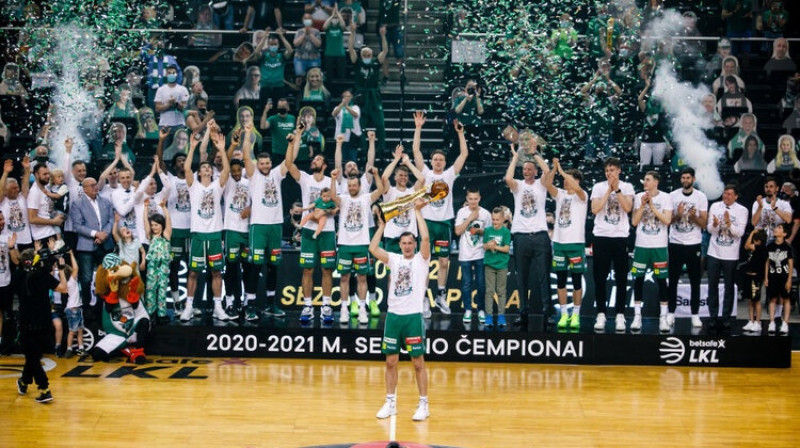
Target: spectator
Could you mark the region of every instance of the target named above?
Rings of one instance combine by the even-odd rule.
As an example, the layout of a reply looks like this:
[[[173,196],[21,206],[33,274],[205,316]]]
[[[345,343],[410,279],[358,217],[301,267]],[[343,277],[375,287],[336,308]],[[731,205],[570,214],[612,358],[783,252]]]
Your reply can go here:
[[[113,160],[117,147],[120,147],[123,155],[129,160],[131,164],[134,164],[136,157],[127,142],[127,128],[123,123],[113,122],[110,127],[107,136],[108,141],[103,147],[99,153],[94,156],[95,159],[108,160]]]
[[[738,59],[734,56],[727,56],[722,61],[722,70],[720,76],[712,82],[712,93],[719,97],[728,91],[727,87],[725,85],[725,81],[727,77],[732,76],[736,79],[736,83],[742,93],[745,91],[745,83],[739,75],[739,64]]]
[[[640,94],[638,98],[639,111],[643,114],[643,127],[640,136],[641,145],[640,148],[640,169],[643,169],[646,164],[662,165],[667,152],[667,141],[668,125],[666,115],[659,99],[652,96],[649,91],[651,85],[650,78],[647,78],[645,87]]]
[[[234,14],[234,9],[230,1],[222,0],[212,0],[209,4],[212,10],[212,20],[216,29],[233,30]]]
[[[146,66],[148,94],[147,99],[147,104],[152,106],[156,92],[166,82],[166,77],[170,67],[173,67],[176,71],[175,83],[181,84],[183,80],[183,76],[182,71],[175,57],[164,53],[164,41],[162,37],[153,33],[150,42],[144,46],[142,53],[142,58]]]
[[[183,69],[183,80],[181,84],[188,89],[191,89],[195,82],[200,81],[200,71],[198,67],[194,65],[190,65]]]
[[[282,162],[285,157],[288,146],[287,136],[294,132],[296,124],[296,118],[289,113],[290,109],[288,100],[285,98],[280,98],[277,103],[276,114],[267,118],[267,114],[272,109],[272,104],[268,103],[265,108],[260,121],[260,129],[265,130],[270,130],[271,138],[271,157],[274,165],[277,166]]]
[[[800,168],[800,161],[798,158],[795,148],[796,141],[790,134],[785,134],[778,138],[778,152],[775,158],[771,161],[767,167],[767,172],[772,173],[776,171],[780,171],[787,172],[795,168]]]
[[[18,96],[22,98],[27,98],[27,92],[20,81],[20,72],[19,67],[17,64],[9,62],[4,66],[2,74],[2,81],[0,81],[0,95],[7,95]]]
[[[565,13],[560,16],[558,28],[553,31],[550,37],[549,46],[552,50],[552,53],[560,57],[564,61],[572,61],[574,54],[574,49],[577,44],[578,34],[573,25],[571,16]]]
[[[787,132],[792,132],[796,129],[800,128],[800,97],[796,97],[794,101],[794,108],[784,121],[783,126]]]
[[[753,171],[751,170],[763,171],[767,169],[767,164],[764,159],[764,153],[758,144],[760,143],[758,138],[754,136],[750,136],[745,141],[745,148],[742,155],[734,165],[734,169],[737,174],[743,171]]]
[[[215,111],[207,109],[207,100],[200,98],[196,100],[195,107],[188,110],[186,118],[187,127],[194,133],[200,135],[204,135],[207,124],[215,117]]]
[[[187,109],[197,109],[197,101],[201,99],[207,102],[208,100],[208,94],[205,92],[203,83],[199,80],[194,82],[191,86],[189,99],[187,103]]]
[[[595,60],[605,57],[610,57],[613,53],[621,33],[621,27],[614,17],[609,14],[608,7],[605,3],[598,3],[596,15],[589,22],[587,30],[587,38],[589,42],[590,57]]]
[[[791,58],[789,52],[789,44],[787,40],[781,37],[774,40],[772,57],[766,64],[764,68],[768,75],[772,75],[775,72],[785,72],[792,73],[797,70],[797,65]]]
[[[727,142],[724,135],[724,129],[721,117],[716,109],[716,97],[710,93],[702,98],[702,113],[705,117],[707,126],[704,126],[705,131],[704,132],[707,138],[715,142],[717,146],[724,146]],[[678,155],[679,154],[674,154],[673,161]]]
[[[189,94],[187,89],[183,86],[179,84],[177,67],[170,66],[166,68],[165,84],[159,87],[155,95],[155,109],[160,113],[159,122],[160,127],[180,128],[185,126],[185,119],[183,112],[187,105]]]
[[[285,76],[287,61],[291,59],[294,51],[291,45],[285,37],[284,29],[278,28],[273,35],[265,31],[263,38],[255,48],[254,53],[254,58],[259,61],[261,72],[260,88],[261,88],[260,96],[263,100],[277,102],[278,99],[286,96],[288,86],[294,87],[294,85],[286,82]],[[282,51],[279,44],[283,45]]]
[[[283,28],[282,15],[281,7],[285,4],[285,0],[248,0],[248,6],[243,26],[239,31],[243,33],[251,29],[260,30],[272,26],[278,29]],[[274,21],[270,21],[270,11],[273,13]]]
[[[295,84],[298,90],[302,88],[302,83],[307,71],[311,68],[321,66],[321,54],[320,50],[322,42],[320,32],[316,28],[312,27],[313,22],[310,14],[306,13],[303,17],[303,27],[296,32],[293,44],[295,48],[294,60]]]
[[[115,101],[111,108],[108,112],[107,116],[109,119],[116,118],[135,118],[136,114],[136,109],[131,99],[131,90],[124,84],[117,88],[115,95]]]
[[[304,125],[303,132],[301,136],[301,142],[297,150],[295,161],[302,164],[309,161],[317,154],[323,154],[325,147],[325,140],[316,123],[317,119],[317,115],[315,109],[307,106],[299,110],[298,124],[302,123]]]
[[[677,41],[674,46],[673,51],[679,62],[682,67],[690,67],[696,69],[698,75],[702,72],[704,63],[703,58],[704,45],[702,41],[690,39],[694,37],[703,37],[697,27],[697,17],[695,13],[691,11],[685,11],[683,15],[684,26],[680,33],[681,39]]]
[[[757,120],[754,114],[746,113],[740,119],[740,127],[738,132],[729,141],[727,145],[729,160],[733,161],[739,158],[745,145],[745,141],[751,136],[755,136],[759,143],[759,148],[763,153],[764,149],[764,144],[758,136],[756,130]]]
[[[706,63],[704,79],[709,82],[715,77],[722,67],[722,63],[724,59],[731,55],[731,45],[729,39],[722,39],[718,42],[716,51]]]
[[[252,153],[257,154],[262,151],[263,139],[260,133],[255,127],[254,122],[254,112],[252,108],[248,106],[244,106],[237,109],[237,119],[236,124],[232,130],[228,135],[226,139],[226,144],[228,145],[235,144],[234,149],[243,149],[241,144],[242,139],[235,139],[240,142],[237,145],[233,136],[239,136],[240,132],[243,134],[245,129],[252,127],[252,131],[250,135],[252,147]]]
[[[181,154],[185,155],[188,153],[189,133],[186,129],[178,129],[174,134],[172,141],[172,144],[163,151],[164,160],[172,161],[176,155]],[[159,139],[159,145],[163,145],[166,138],[168,129],[164,127],[163,132],[160,132]]]
[[[382,26],[379,30],[381,37],[381,51],[377,56],[377,60],[373,60],[373,49],[364,46],[360,51],[360,56],[356,53],[354,45],[356,25],[351,24],[351,33],[348,43],[348,51],[350,60],[355,66],[355,94],[361,97],[362,116],[361,121],[362,127],[375,130],[378,141],[377,149],[382,155],[385,148],[385,123],[381,95],[379,85],[380,68],[388,52],[386,37],[386,28]]]
[[[360,29],[366,24],[366,15],[361,5],[357,2],[353,2],[352,6],[345,4],[340,10],[340,14],[344,22],[344,26],[352,33],[354,33],[354,48],[360,50],[364,45],[364,36]],[[352,25],[356,25],[354,32]]]
[[[484,106],[481,98],[482,90],[475,81],[470,79],[466,83],[465,87],[454,90],[451,102],[451,106],[456,114],[456,118],[463,127],[465,136],[476,147],[483,143],[479,133],[482,127],[482,121],[481,117],[484,112]],[[481,154],[480,151],[474,151],[470,161],[476,163],[478,167],[482,166]],[[454,131],[451,131],[449,140],[450,144],[448,149],[451,154],[455,152],[456,148],[452,145],[456,142]]]
[[[589,128],[584,153],[587,158],[591,159],[596,157],[605,158],[609,156],[613,143],[613,134],[614,118],[617,100],[622,92],[618,85],[611,80],[607,71],[599,69],[594,76],[581,90],[589,116]],[[608,90],[613,89],[613,94]]]
[[[739,124],[740,117],[745,113],[752,113],[753,109],[751,101],[740,91],[735,77],[730,76],[725,79],[725,88],[726,92],[721,96],[717,104],[717,109],[723,120],[723,123],[726,128],[731,129]]]
[[[323,29],[325,32],[325,44],[323,66],[327,74],[334,79],[339,80],[345,79],[346,65],[344,39],[345,23],[336,5],[332,14],[324,24]]]
[[[726,23],[726,36],[729,38],[752,38],[754,25],[753,16],[753,2],[750,0],[723,0],[721,17]],[[739,42],[734,42],[733,53],[737,55],[751,52],[751,45],[749,41]]]
[[[763,34],[764,38],[774,39],[784,37],[784,31],[788,18],[788,13],[783,7],[781,0],[772,0],[768,9],[765,9],[756,19],[756,29]],[[762,44],[762,52],[767,53],[769,49],[768,41]],[[764,3],[770,3],[769,0]]]
[[[302,95],[298,100],[298,109],[301,104],[307,104],[312,106],[317,112],[317,114],[323,117],[327,117],[331,98],[331,94],[325,86],[323,82],[323,74],[320,68],[316,67],[308,70],[305,85],[303,89]]]
[[[300,238],[302,226],[300,224],[303,214],[302,202],[296,201],[292,205],[284,220],[282,235],[283,235],[283,244],[284,248],[292,248],[299,249],[300,245]]]
[[[334,8],[334,0],[305,0],[304,12],[312,17],[313,27],[321,31],[325,22],[332,16]]]
[[[139,109],[137,113],[138,131],[136,137],[138,139],[158,139],[158,135],[159,131],[153,110],[147,107],[144,107]]]
[[[241,99],[254,100],[259,100],[260,96],[260,90],[261,72],[259,66],[250,66],[246,72],[246,79],[243,85],[235,93],[233,101],[235,106],[238,107]]]
[[[404,44],[403,31],[400,25],[400,12],[402,1],[398,0],[381,0],[379,8],[377,28],[382,39],[385,36],[387,42],[391,43],[391,48],[399,66],[404,58]],[[383,75],[382,82],[385,84],[388,80],[389,69],[388,60],[384,56],[382,63],[382,71]],[[385,27],[385,32],[380,30]],[[388,57],[388,48],[386,55]]]
[[[204,31],[206,32],[194,34],[189,36],[188,43],[189,46],[198,47],[219,47],[222,42],[222,35],[218,33],[209,33],[208,31],[219,30],[218,26],[214,24],[211,7],[208,5],[201,5],[197,14],[197,20],[194,29],[200,31]]]
[[[342,93],[342,100],[334,109],[332,115],[335,119],[335,130],[334,134],[337,142],[342,135],[343,146],[343,159],[345,162],[352,161],[358,163],[358,153],[362,132],[360,124],[360,108],[356,105],[352,103],[352,91],[348,89]]]

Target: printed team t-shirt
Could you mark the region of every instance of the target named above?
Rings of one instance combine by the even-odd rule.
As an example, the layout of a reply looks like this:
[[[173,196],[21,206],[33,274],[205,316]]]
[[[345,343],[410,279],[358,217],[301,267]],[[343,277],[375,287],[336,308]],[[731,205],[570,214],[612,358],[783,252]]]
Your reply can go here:
[[[484,258],[483,239],[482,234],[472,232],[473,228],[484,230],[491,226],[491,213],[479,206],[479,211],[478,218],[470,223],[465,232],[460,235],[459,240],[459,250],[458,261],[472,261]],[[456,216],[455,225],[458,226],[465,222],[472,212],[468,207],[462,207],[458,212]]]
[[[431,202],[421,210],[422,216],[427,220],[440,222],[449,220],[454,218],[453,199],[453,188],[456,177],[455,168],[451,166],[439,174],[436,174],[426,166],[421,173],[424,176],[426,188],[428,188],[436,181],[442,181],[446,183],[450,191],[445,198]]]
[[[266,175],[255,169],[249,183],[250,194],[252,205],[250,222],[253,224],[282,224],[284,220],[283,215],[283,211],[281,183],[285,176],[279,168],[274,168]]]
[[[531,185],[523,180],[518,180],[516,191],[512,191],[514,199],[514,213],[511,231],[513,233],[533,233],[547,230],[545,203],[547,195],[547,191],[540,181],[536,179]]]
[[[222,188],[218,181],[213,181],[207,186],[203,186],[200,181],[195,180],[189,189],[191,205],[191,232],[204,234],[215,233],[218,235],[223,228],[221,204],[222,194]]]
[[[649,206],[645,206],[643,211],[641,220],[636,228],[636,239],[635,246],[643,248],[665,248],[668,244],[668,226],[658,219],[653,211]],[[659,191],[658,195],[651,197],[651,201],[656,210],[662,213],[672,210],[672,200],[668,194]],[[638,209],[642,204],[642,199],[645,193],[644,191],[636,195],[634,203],[634,210]]]
[[[423,300],[427,292],[429,263],[418,251],[410,260],[399,254],[389,253],[388,267],[390,271],[388,302],[388,312],[397,315],[421,314],[423,310]]]
[[[623,210],[615,192],[612,192],[609,197],[604,207],[596,215],[594,220],[593,235],[596,237],[628,238],[630,223],[628,214]],[[590,200],[603,197],[609,188],[608,182],[604,181],[594,185],[591,192]],[[631,184],[626,182],[620,181],[618,187],[621,195],[630,196],[634,196],[635,192]]]
[[[302,171],[300,181],[302,206],[305,208],[314,203],[315,200],[320,197],[322,189],[331,187],[331,178],[324,175],[320,181],[315,181],[314,176]],[[335,219],[327,219],[323,232],[335,232],[336,228],[334,223]],[[318,223],[313,220],[309,220],[302,228],[314,231],[317,229]],[[303,216],[312,212],[308,211],[304,211]]]
[[[681,188],[670,193],[673,204],[673,217],[677,214],[680,206],[683,205],[683,212],[671,225],[669,230],[669,242],[674,244],[687,245],[694,245],[702,243],[702,229],[693,222],[689,220],[689,211],[693,206],[695,210],[695,216],[699,217],[701,212],[708,212],[708,201],[706,195],[695,188],[690,195],[685,195]]]
[[[227,182],[223,191],[224,202],[225,210],[223,219],[225,230],[230,230],[238,232],[248,232],[250,219],[248,218],[241,218],[241,214],[250,204],[250,199],[249,180],[243,177],[237,182],[231,176]]]
[[[348,192],[340,196],[340,204],[338,238],[339,245],[345,245],[349,246],[360,245],[369,245],[370,241],[369,233],[368,216],[370,213],[370,197],[366,194],[361,194],[355,198],[351,197]]]
[[[385,238],[398,238],[402,233],[407,231],[412,233],[418,237],[417,221],[413,209],[408,209],[386,223],[384,234]],[[414,193],[414,189],[408,188],[404,191],[400,191],[398,188],[393,186],[383,195],[384,202],[391,202],[410,195]]]
[[[588,196],[584,191],[584,200],[580,199],[579,195],[575,194],[569,194],[565,189],[558,189],[558,193],[556,197],[556,210],[553,237],[553,242],[564,244],[585,243],[585,226],[588,210]]]

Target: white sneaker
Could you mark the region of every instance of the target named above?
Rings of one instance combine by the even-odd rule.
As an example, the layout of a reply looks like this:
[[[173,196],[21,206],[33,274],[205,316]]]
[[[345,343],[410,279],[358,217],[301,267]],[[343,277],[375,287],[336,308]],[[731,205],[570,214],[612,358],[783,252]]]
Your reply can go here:
[[[774,334],[776,331],[776,325],[774,321],[771,321],[769,324],[768,329],[768,333]]]
[[[754,322],[752,321],[750,321],[743,327],[743,331],[748,332],[754,331],[753,330]]]
[[[485,322],[485,320],[486,314],[484,310],[480,310],[478,314],[478,317],[479,323],[484,324]]]
[[[691,323],[692,327],[697,328],[701,328],[703,324],[699,316],[700,315],[692,315],[691,319]]]
[[[420,401],[417,409],[412,418],[413,421],[423,421],[427,419],[430,415],[427,401]]]
[[[312,306],[311,306],[305,305],[307,306],[304,306],[301,312],[300,318],[300,322],[304,323],[308,323],[312,320],[314,319],[314,310]]]
[[[321,309],[320,317],[324,323],[332,323],[333,321],[333,310],[331,306],[329,305],[323,305]]]
[[[471,323],[472,315],[472,311],[470,310],[466,310],[463,316],[463,322],[467,324]]]
[[[668,322],[668,319],[666,315],[661,315],[659,319],[659,331],[663,333],[666,333],[670,331],[670,326]],[[633,323],[632,325],[632,331],[633,329]]]
[[[436,306],[438,307],[443,314],[447,315],[451,314],[451,311],[447,303],[446,296],[442,295],[441,296],[437,296],[435,302]]]
[[[783,321],[779,330],[782,335],[788,335],[789,331],[789,327],[787,322]]]
[[[753,324],[751,332],[758,333],[758,334],[762,333],[762,326],[760,321],[754,321]]]
[[[227,315],[222,307],[220,303],[216,303],[214,307],[213,316],[214,319],[224,321],[231,320],[232,318],[233,317]]]
[[[666,318],[668,326],[671,328],[674,326],[675,322],[675,317],[674,313],[667,313]]]
[[[631,331],[640,331],[642,326],[642,318],[641,314],[637,314],[639,315],[634,315],[633,321],[632,322],[630,328]]]
[[[192,312],[192,316],[194,317],[198,317],[202,316],[203,313],[201,309],[197,308],[194,308]]]
[[[349,322],[349,303],[342,302],[339,321],[340,323],[345,324]]]
[[[626,330],[626,322],[624,314],[620,313],[619,312],[616,316],[615,321],[615,330],[618,332],[625,332]]]
[[[396,400],[387,399],[383,405],[376,414],[376,418],[380,419],[384,419],[397,414],[396,404]]]
[[[180,319],[182,322],[186,322],[190,321],[193,317],[193,308],[192,304],[188,303],[187,303],[184,308],[183,312],[180,315]]]
[[[430,319],[432,315],[431,306],[429,298],[426,295],[423,299],[423,318],[428,319]]]
[[[368,313],[367,312],[365,303],[360,303],[359,305],[358,318],[358,322],[361,324],[367,324],[369,321]]]
[[[606,318],[605,313],[601,312],[597,314],[594,329],[598,331],[601,331],[605,329],[606,322]]]

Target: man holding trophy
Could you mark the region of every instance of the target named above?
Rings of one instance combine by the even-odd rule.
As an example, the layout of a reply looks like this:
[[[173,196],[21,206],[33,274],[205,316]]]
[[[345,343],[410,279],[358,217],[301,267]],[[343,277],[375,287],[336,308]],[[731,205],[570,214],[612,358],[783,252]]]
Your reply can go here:
[[[424,177],[411,161],[407,155],[403,153],[403,145],[397,145],[392,162],[387,166],[382,177],[383,183],[387,190],[383,195],[384,204],[381,209],[384,215],[388,213],[396,214],[394,218],[385,220],[384,247],[388,252],[400,254],[400,236],[405,232],[410,232],[416,239],[418,235],[417,225],[412,208],[414,200],[419,192],[424,193]],[[413,189],[408,189],[409,173],[413,174],[416,179]],[[395,186],[391,186],[389,179],[394,172]],[[406,209],[400,213],[400,209]]]

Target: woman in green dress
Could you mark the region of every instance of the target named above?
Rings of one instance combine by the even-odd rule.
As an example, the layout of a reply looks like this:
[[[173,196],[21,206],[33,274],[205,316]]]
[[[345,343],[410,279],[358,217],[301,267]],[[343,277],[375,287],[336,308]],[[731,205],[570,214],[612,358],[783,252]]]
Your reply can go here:
[[[170,249],[171,223],[169,212],[165,202],[160,204],[163,214],[154,214],[148,217],[149,205],[149,200],[144,200],[144,228],[150,243],[145,259],[146,277],[145,309],[152,318],[157,315],[157,323],[162,324],[167,322],[166,299],[170,293],[169,282],[169,265],[172,258]]]

